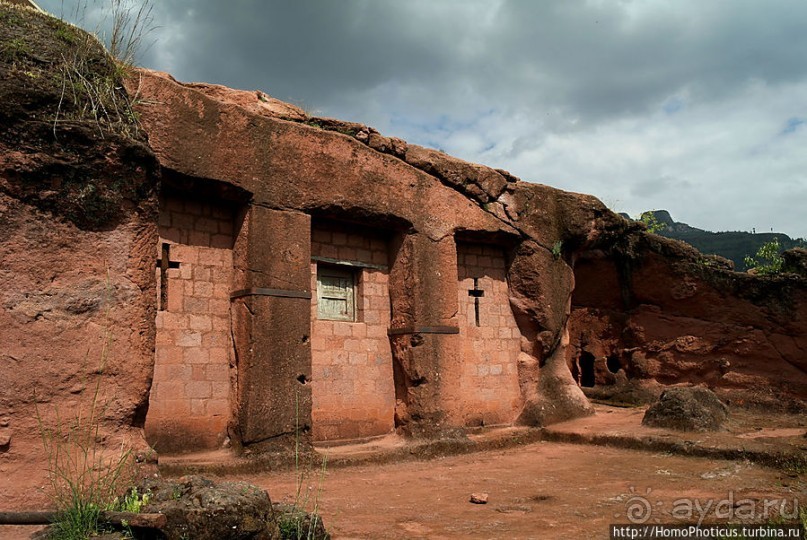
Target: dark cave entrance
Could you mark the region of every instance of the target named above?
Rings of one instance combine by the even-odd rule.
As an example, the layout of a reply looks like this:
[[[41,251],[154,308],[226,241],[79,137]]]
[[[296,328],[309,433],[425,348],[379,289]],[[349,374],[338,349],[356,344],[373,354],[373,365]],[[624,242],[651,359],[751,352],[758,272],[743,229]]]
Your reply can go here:
[[[578,360],[580,372],[580,385],[583,387],[595,387],[595,372],[594,367],[595,359],[594,355],[586,351],[583,351]]]
[[[616,355],[611,355],[607,357],[607,368],[611,373],[615,374],[622,368],[621,363],[619,359]]]

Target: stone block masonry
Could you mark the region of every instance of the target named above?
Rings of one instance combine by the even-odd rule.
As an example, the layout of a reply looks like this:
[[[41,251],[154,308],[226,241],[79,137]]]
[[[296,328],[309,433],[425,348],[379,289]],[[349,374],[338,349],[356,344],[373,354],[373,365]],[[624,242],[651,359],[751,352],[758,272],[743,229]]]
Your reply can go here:
[[[156,248],[157,264],[158,310],[156,320],[156,358],[146,431],[150,443],[159,452],[183,451],[220,446],[226,436],[226,427],[231,415],[230,388],[230,297],[233,262],[233,237],[234,209],[224,204],[165,196],[161,200],[159,224],[159,242]]]
[[[395,390],[393,380],[392,355],[387,331],[390,322],[389,277],[386,267],[388,258],[387,241],[366,231],[343,228],[337,225],[321,226],[312,228],[312,254],[311,275],[312,291],[318,291],[318,270],[336,269],[349,277],[344,284],[354,287],[354,309],[344,317],[353,320],[327,320],[329,315],[318,306],[317,294],[313,295],[311,310],[312,324],[312,423],[314,441],[360,438],[388,433],[394,429]],[[322,258],[349,264],[322,262]]]
[[[458,271],[458,319],[462,344],[462,370],[459,383],[462,399],[464,423],[468,426],[508,424],[514,421],[523,403],[519,387],[517,367],[521,336],[510,306],[506,270],[506,258],[502,249],[491,245],[457,243]]]

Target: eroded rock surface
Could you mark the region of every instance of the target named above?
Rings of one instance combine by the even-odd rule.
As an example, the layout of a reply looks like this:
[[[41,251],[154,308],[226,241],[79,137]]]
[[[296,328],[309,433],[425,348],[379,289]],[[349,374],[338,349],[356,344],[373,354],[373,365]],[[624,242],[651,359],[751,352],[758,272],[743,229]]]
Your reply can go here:
[[[0,42],[21,44],[14,54],[0,53],[0,275],[0,419],[12,442],[0,450],[11,464],[41,454],[40,428],[50,429],[57,423],[87,419],[95,401],[100,447],[119,448],[120,438],[139,449],[146,446],[141,434],[153,370],[154,332],[154,247],[156,240],[158,162],[132,120],[117,68],[96,39],[65,23],[37,12],[1,3]],[[106,114],[93,115],[88,107],[90,96],[81,92],[64,92],[68,73],[111,85],[96,105],[110,106]],[[11,480],[3,473],[0,485]]]
[[[571,344],[567,359],[576,379],[597,394],[605,386],[632,384],[638,389],[685,382],[707,386],[733,404],[748,404],[795,412],[803,409],[807,393],[807,280],[791,273],[765,277],[731,271],[727,261],[703,255],[682,242],[643,233],[631,233],[580,253],[575,264],[575,282],[570,323]]]

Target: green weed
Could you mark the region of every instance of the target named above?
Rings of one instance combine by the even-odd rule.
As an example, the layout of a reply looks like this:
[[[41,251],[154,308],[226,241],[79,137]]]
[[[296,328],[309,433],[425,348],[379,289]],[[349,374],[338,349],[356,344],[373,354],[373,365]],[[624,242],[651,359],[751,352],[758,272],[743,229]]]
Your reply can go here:
[[[60,25],[55,32],[56,37],[68,44],[73,45],[78,42],[78,37],[76,33],[66,25]]]
[[[319,473],[318,483],[315,490],[308,482],[308,472],[301,466],[299,412],[299,396],[295,396],[295,451],[294,455],[296,486],[295,500],[290,511],[282,512],[278,521],[282,540],[319,540],[318,531],[321,526],[321,519],[318,513],[319,507],[319,501],[322,491],[324,479],[327,467],[327,458],[323,457]],[[330,538],[326,532],[324,538]]]
[[[109,50],[105,48],[102,39],[58,18],[48,17],[46,23],[53,31],[53,36],[65,45],[50,61],[59,98],[52,120],[54,137],[58,138],[59,124],[65,122],[94,122],[102,139],[107,130],[126,136],[138,136],[138,118],[132,107],[133,98],[129,97],[123,87],[124,78],[128,75],[144,39],[154,28],[151,13],[153,1],[111,0],[103,9],[103,18],[110,22]],[[2,57],[15,59],[29,53],[15,40],[0,47]],[[87,11],[88,0],[78,0],[72,16],[77,17]]]
[[[129,490],[122,500],[116,496],[132,483],[134,472],[134,461],[131,449],[123,443],[117,451],[106,452],[98,441],[102,440],[100,429],[105,407],[101,392],[101,385],[112,337],[107,322],[98,368],[94,371],[97,376],[89,403],[83,407],[79,405],[75,412],[65,418],[57,407],[54,411],[55,421],[52,426],[47,424],[37,404],[36,411],[40,434],[46,456],[50,496],[57,512],[56,519],[50,530],[50,538],[61,540],[83,540],[97,533],[101,528],[98,520],[104,510],[115,510],[138,511],[147,501],[147,494],[141,495],[134,489]],[[107,275],[107,291],[111,290]],[[106,317],[108,322],[110,316],[107,310]]]
[[[23,38],[14,38],[0,46],[0,58],[7,62],[15,62],[21,60],[32,53],[30,47]]]
[[[76,40],[62,56],[58,69],[59,84],[61,88],[60,99],[54,119],[54,136],[56,136],[59,122],[89,120],[95,123],[100,137],[104,138],[104,128],[110,129],[123,135],[136,136],[138,132],[137,116],[132,108],[132,102],[123,89],[122,81],[128,70],[129,66],[111,60],[105,65],[99,66],[96,58],[100,44],[96,39],[88,34],[77,35]]]
[[[123,506],[116,496],[129,483],[133,465],[131,450],[123,446],[111,455],[103,451],[99,444],[99,427],[103,408],[100,403],[100,376],[90,406],[88,414],[84,415],[79,410],[73,418],[64,421],[56,410],[56,423],[54,427],[46,427],[41,415],[37,410],[41,436],[47,459],[51,496],[57,511],[57,518],[53,525],[51,538],[69,540],[86,538],[99,530],[99,515],[104,510],[116,510],[125,505],[131,509],[135,504],[131,496],[124,497]]]
[[[105,510],[133,513],[140,513],[143,507],[149,503],[151,495],[148,491],[142,494],[139,493],[137,487],[133,487],[121,498],[115,498]]]
[[[144,44],[143,40],[155,29],[152,12],[153,4],[151,0],[143,0],[133,3],[128,0],[110,0],[112,24],[110,39],[110,53],[119,63],[129,66],[133,65],[137,55]]]
[[[552,253],[554,259],[558,259],[561,257],[563,244],[562,240],[557,240],[553,245],[551,249],[551,253]]]
[[[657,218],[654,211],[646,211],[641,214],[636,220],[644,224],[648,232],[656,234],[666,229],[667,226],[666,223],[660,222]]]

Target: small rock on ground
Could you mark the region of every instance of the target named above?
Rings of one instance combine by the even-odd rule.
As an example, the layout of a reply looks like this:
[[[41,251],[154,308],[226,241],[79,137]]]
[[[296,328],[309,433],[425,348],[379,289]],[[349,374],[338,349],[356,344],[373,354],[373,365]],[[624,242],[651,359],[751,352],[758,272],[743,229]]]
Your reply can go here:
[[[474,504],[486,504],[488,500],[488,493],[473,493],[470,497],[470,502]]]

